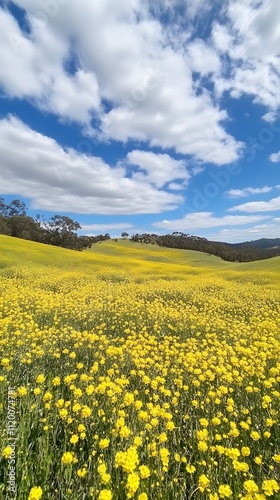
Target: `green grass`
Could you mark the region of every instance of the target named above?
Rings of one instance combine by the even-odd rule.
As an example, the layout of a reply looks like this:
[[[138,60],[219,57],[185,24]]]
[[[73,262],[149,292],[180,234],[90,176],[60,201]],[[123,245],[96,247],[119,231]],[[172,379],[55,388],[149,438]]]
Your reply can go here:
[[[39,267],[46,267],[50,266],[65,270],[67,269],[84,270],[87,265],[90,272],[93,266],[100,264],[109,268],[117,266],[120,271],[127,267],[132,273],[134,268],[144,267],[147,272],[156,271],[166,273],[167,268],[173,267],[176,275],[190,270],[190,266],[201,269],[206,268],[210,271],[223,271],[230,270],[238,272],[249,271],[260,271],[280,272],[280,257],[246,263],[234,263],[226,262],[217,257],[196,251],[162,248],[149,244],[133,243],[126,240],[118,240],[118,242],[111,240],[94,245],[90,250],[79,252],[14,238],[8,236],[0,235],[0,273],[11,268],[19,267],[23,264],[31,261]]]

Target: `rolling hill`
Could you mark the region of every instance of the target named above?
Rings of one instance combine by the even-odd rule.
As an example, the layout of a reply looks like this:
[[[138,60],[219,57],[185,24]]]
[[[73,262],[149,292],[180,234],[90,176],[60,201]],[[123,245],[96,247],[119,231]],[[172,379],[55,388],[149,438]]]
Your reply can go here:
[[[24,265],[31,263],[41,270],[51,267],[64,272],[79,271],[83,273],[99,273],[99,267],[102,263],[102,272],[106,269],[108,273],[127,274],[132,274],[136,268],[146,274],[157,274],[161,276],[171,274],[182,278],[187,272],[221,272],[229,270],[239,273],[247,270],[259,272],[263,271],[280,272],[280,257],[274,257],[270,259],[246,263],[233,263],[224,261],[218,257],[209,255],[199,251],[164,248],[149,244],[133,243],[126,240],[111,240],[93,245],[91,249],[79,252],[6,236],[0,234],[0,274],[6,273],[19,269]]]

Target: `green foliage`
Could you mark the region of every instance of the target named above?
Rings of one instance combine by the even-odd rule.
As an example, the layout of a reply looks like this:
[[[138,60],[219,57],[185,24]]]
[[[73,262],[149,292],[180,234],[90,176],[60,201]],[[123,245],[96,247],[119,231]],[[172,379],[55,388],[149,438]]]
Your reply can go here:
[[[77,250],[82,250],[86,248],[90,248],[95,242],[107,240],[111,236],[107,234],[93,237],[83,236],[78,236],[76,232],[82,228],[79,223],[66,216],[55,215],[48,221],[46,221],[38,215],[35,219],[26,215],[27,209],[25,203],[19,200],[15,199],[8,206],[4,199],[0,197],[0,234],[9,235],[13,237],[25,239],[48,244],[65,248]]]
[[[175,248],[179,249],[199,251],[222,258],[224,260],[232,262],[247,262],[265,259],[280,255],[280,247],[278,246],[267,248],[263,245],[260,247],[248,244],[244,244],[236,245],[212,241],[196,236],[194,236],[180,232],[174,232],[171,234],[161,235],[145,233],[143,234],[136,234],[131,237],[131,241],[147,244],[155,244],[161,247]]]

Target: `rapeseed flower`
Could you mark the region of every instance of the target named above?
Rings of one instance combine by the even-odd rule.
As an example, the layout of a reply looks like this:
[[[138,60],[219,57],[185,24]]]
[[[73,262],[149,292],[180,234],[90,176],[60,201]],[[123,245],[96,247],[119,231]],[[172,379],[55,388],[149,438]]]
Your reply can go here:
[[[28,500],[40,500],[42,498],[43,492],[41,487],[34,486],[36,487],[32,487],[32,489],[30,491],[28,498]]]
[[[2,452],[2,457],[7,458],[5,459],[9,459],[11,455],[13,450],[11,446],[8,446],[4,448]]]

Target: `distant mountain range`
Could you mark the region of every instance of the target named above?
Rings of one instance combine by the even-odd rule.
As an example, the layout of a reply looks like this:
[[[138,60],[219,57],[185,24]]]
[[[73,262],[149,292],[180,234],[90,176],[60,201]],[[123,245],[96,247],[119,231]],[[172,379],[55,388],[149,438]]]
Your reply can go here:
[[[280,247],[280,238],[268,239],[266,238],[262,238],[257,240],[252,241],[248,241],[237,243],[232,244],[224,242],[223,244],[229,245],[234,248],[242,248],[246,247],[247,248],[270,249],[274,249]]]

